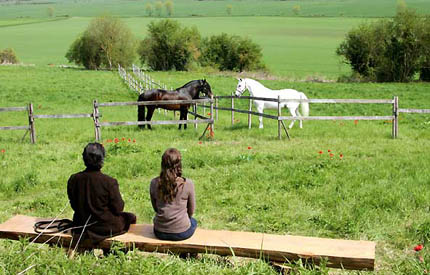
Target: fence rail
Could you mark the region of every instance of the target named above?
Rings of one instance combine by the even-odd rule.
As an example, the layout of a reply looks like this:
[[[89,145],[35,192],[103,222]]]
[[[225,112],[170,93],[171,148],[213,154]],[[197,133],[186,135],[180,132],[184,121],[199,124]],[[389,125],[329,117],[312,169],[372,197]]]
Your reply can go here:
[[[2,107],[0,108],[0,112],[8,112],[23,111],[27,111],[28,117],[28,126],[2,126],[1,125],[0,130],[26,130],[30,131],[30,140],[31,144],[36,142],[36,138],[34,124],[33,105],[34,104],[30,103],[27,106],[23,107]],[[24,135],[23,139],[26,136]]]
[[[401,113],[422,113],[420,114],[430,113],[430,109],[398,109],[398,112]]]
[[[289,138],[289,134],[283,122],[285,120],[392,120],[393,122],[392,135],[395,139],[398,135],[398,115],[401,110],[408,110],[412,113],[414,109],[398,109],[398,100],[397,96],[392,99],[282,99],[278,96],[276,99],[272,98],[245,96],[238,97],[234,95],[228,96],[215,96],[215,110],[222,110],[231,111],[231,120],[233,125],[235,121],[234,116],[235,112],[248,114],[248,127],[251,128],[251,115],[255,115],[266,118],[273,119],[278,121],[278,138],[281,139],[281,129],[283,128]],[[321,104],[340,104],[338,103],[347,104],[389,104],[393,106],[393,113],[389,116],[315,116],[307,117],[299,116],[301,117],[283,116],[281,114],[281,103],[285,103],[287,102],[303,102]],[[252,111],[252,100],[256,100],[272,102],[276,102],[278,105],[278,115],[276,116]],[[249,99],[249,110],[241,110],[234,107],[234,101],[238,99],[244,100]],[[231,99],[231,108],[225,107],[219,107],[218,104],[219,99]],[[415,110],[417,112],[427,112],[422,110],[419,111]]]
[[[96,140],[99,141],[101,140],[101,127],[118,126],[146,125],[163,125],[186,124],[194,124],[195,126],[200,123],[206,123],[208,124],[200,138],[201,139],[209,128],[212,134],[214,128],[213,126],[214,122],[213,113],[213,105],[214,101],[213,98],[204,98],[206,99],[184,100],[153,101],[129,102],[115,102],[99,103],[94,99],[93,106],[93,113],[95,132]],[[99,107],[129,106],[143,105],[172,105],[175,104],[189,104],[194,106],[194,112],[188,112],[196,117],[194,120],[172,120],[150,121],[126,121],[104,122],[100,122],[99,117]],[[210,118],[208,118],[198,114],[195,107],[197,103],[204,103],[209,101],[211,108]]]

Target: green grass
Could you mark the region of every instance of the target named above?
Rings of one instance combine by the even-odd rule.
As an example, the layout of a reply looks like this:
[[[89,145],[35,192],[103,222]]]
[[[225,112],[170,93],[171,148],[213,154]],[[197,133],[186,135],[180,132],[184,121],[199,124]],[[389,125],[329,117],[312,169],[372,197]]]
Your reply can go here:
[[[292,140],[276,140],[277,122],[264,119],[264,129],[258,129],[258,118],[253,116],[252,129],[247,130],[247,115],[236,114],[237,123],[232,127],[229,112],[220,112],[220,117],[215,126],[215,139],[199,144],[198,138],[204,129],[201,124],[196,132],[191,125],[187,131],[178,131],[175,126],[155,126],[153,131],[141,131],[134,127],[102,128],[103,141],[107,150],[104,172],[118,179],[127,210],[136,213],[140,223],[150,223],[153,215],[148,192],[149,180],[158,174],[161,154],[167,147],[176,147],[183,153],[184,175],[196,183],[197,204],[196,217],[201,228],[236,230],[377,241],[376,268],[378,273],[417,274],[429,267],[430,216],[428,210],[430,157],[425,148],[430,148],[430,119],[428,115],[400,115],[400,139],[391,140],[391,123],[385,122],[320,121],[306,122],[301,130],[295,126],[290,132]],[[84,146],[95,139],[92,119],[47,120],[37,119],[36,124],[38,144],[30,145],[28,136],[22,141],[23,131],[0,131],[0,163],[2,174],[0,181],[0,223],[17,214],[51,217],[55,216],[64,208],[63,217],[71,217],[72,211],[69,207],[65,188],[68,176],[83,169],[81,153]],[[29,67],[0,67],[0,106],[22,106],[31,101],[35,106],[35,114],[78,113],[91,112],[92,100],[96,98],[100,102],[136,100],[136,94],[126,89],[116,72],[94,72],[72,69]],[[272,269],[262,261],[231,264],[222,259],[205,256],[200,260],[182,261],[174,257],[163,259],[137,253],[118,257],[99,258],[89,255],[78,255],[75,260],[67,260],[64,251],[53,248],[32,246],[23,252],[26,242],[0,241],[0,269],[5,273],[18,273],[33,264],[37,264],[29,273],[115,273],[122,265],[130,273],[211,273],[219,274],[274,273]],[[311,98],[361,98],[390,99],[395,95],[399,96],[401,108],[428,108],[430,102],[429,85],[420,83],[404,84],[365,84],[299,83],[267,80],[261,82],[272,89],[291,87],[303,91]],[[237,82],[233,77],[195,73],[168,72],[152,74],[156,78],[176,88],[191,79],[206,78],[217,95],[228,94],[235,89]],[[311,115],[391,115],[391,106],[334,104],[311,104]],[[101,108],[102,121],[136,120],[136,107]],[[26,113],[0,113],[1,126],[27,123]],[[424,243],[424,250],[418,254],[424,256],[424,262],[419,262],[412,248],[419,243]],[[163,112],[156,112],[155,119],[166,119]],[[106,142],[116,137],[122,140],[117,144]],[[236,104],[246,109],[247,101]],[[328,149],[335,155],[331,158]],[[229,101],[221,103],[229,106]],[[137,142],[127,142],[128,138]]]
[[[302,78],[309,76],[322,76],[333,79],[342,74],[346,74],[350,71],[346,65],[342,64],[335,54],[335,50],[348,30],[362,22],[362,19],[340,18],[296,18],[274,17],[239,17],[235,18],[222,17],[218,18],[183,18],[178,21],[187,26],[197,26],[203,37],[224,32],[244,36],[248,36],[262,47],[264,60],[273,75],[285,76],[291,79]],[[53,22],[46,22],[0,28],[0,37],[8,37],[4,40],[0,40],[0,49],[8,47],[14,48],[21,62],[39,65],[56,64],[67,64],[65,54],[72,43],[87,26],[90,18],[70,18],[70,19]],[[148,23],[154,19],[140,18],[129,18],[124,20],[139,39],[143,39],[146,34]],[[216,25],[216,30],[212,27]]]
[[[386,17],[393,16],[396,11],[396,0],[380,0],[376,1],[366,0],[308,0],[292,1],[258,0],[246,0],[238,1],[234,0],[214,1],[174,0],[173,16],[178,17],[202,17],[227,16],[227,6],[231,4],[232,8],[231,16],[294,16],[317,17],[336,17],[340,16],[353,17]],[[145,9],[145,4],[150,3],[154,6],[155,1],[143,1],[123,0],[119,1],[109,0],[74,1],[62,0],[56,0],[40,4],[32,4],[37,1],[29,1],[20,5],[8,4],[1,5],[0,14],[0,18],[31,17],[48,17],[47,9],[51,6],[54,10],[54,16],[81,16],[90,17],[97,16],[103,13],[110,13],[114,15],[126,17],[136,17],[147,16]],[[416,9],[421,13],[428,13],[430,10],[430,6],[426,0],[408,0],[406,2],[408,7]],[[300,5],[300,11],[298,15],[295,15],[292,10],[295,5]],[[163,7],[161,16],[166,16],[166,12]],[[155,11],[153,16],[158,16]]]

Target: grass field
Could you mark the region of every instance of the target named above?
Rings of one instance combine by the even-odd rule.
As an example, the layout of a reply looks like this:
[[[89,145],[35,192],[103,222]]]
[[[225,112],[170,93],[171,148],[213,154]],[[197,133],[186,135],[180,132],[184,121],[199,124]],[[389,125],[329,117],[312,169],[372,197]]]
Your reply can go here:
[[[197,26],[203,36],[226,33],[248,36],[262,47],[265,62],[273,75],[285,76],[291,78],[304,78],[308,76],[322,76],[333,79],[342,74],[346,74],[350,71],[346,65],[342,64],[335,54],[335,50],[342,40],[346,32],[351,28],[359,24],[364,19],[340,18],[297,18],[275,17],[240,17],[234,18],[219,17],[215,18],[184,18],[178,20],[185,26]],[[0,37],[6,37],[0,41],[0,49],[10,47],[14,48],[20,60],[25,63],[32,63],[37,65],[58,64],[67,64],[65,54],[71,44],[87,26],[90,18],[71,18],[64,20],[12,26],[0,28]],[[147,30],[147,24],[154,19],[142,18],[128,18],[123,20],[127,23],[138,38],[143,39]],[[212,27],[216,25],[216,30]]]
[[[264,130],[257,129],[258,121],[254,116],[252,130],[247,129],[246,115],[236,114],[237,123],[231,127],[230,113],[221,112],[215,127],[215,139],[199,144],[198,138],[203,130],[201,125],[196,132],[192,126],[186,131],[178,131],[175,126],[157,127],[152,131],[140,131],[135,127],[102,128],[102,134],[108,155],[105,164],[104,172],[117,178],[128,210],[137,213],[139,222],[150,223],[153,214],[149,199],[148,186],[150,179],[159,173],[160,156],[167,147],[177,147],[183,154],[185,175],[196,182],[197,204],[196,218],[202,228],[235,230],[352,239],[372,240],[377,242],[376,273],[417,274],[430,267],[428,247],[430,224],[428,190],[430,157],[424,150],[430,146],[430,121],[427,115],[400,115],[400,139],[391,140],[391,124],[387,122],[304,122],[304,129],[292,128],[292,141],[276,140],[276,122],[265,119]],[[72,217],[65,191],[67,177],[83,168],[80,154],[84,146],[94,138],[92,120],[36,120],[38,143],[30,146],[27,137],[21,142],[23,132],[0,131],[0,162],[2,173],[0,181],[0,223],[16,214],[39,216],[55,216],[64,208],[63,216]],[[34,102],[36,114],[75,113],[91,112],[91,100],[108,101],[129,101],[137,98],[133,92],[128,91],[115,72],[94,72],[72,69],[29,67],[0,67],[0,106],[21,106],[30,101]],[[205,256],[201,260],[182,261],[173,256],[162,259],[153,256],[134,253],[117,257],[98,258],[87,254],[78,256],[75,260],[67,260],[65,252],[59,249],[34,246],[27,248],[26,242],[0,241],[0,269],[6,274],[17,273],[36,263],[30,273],[115,273],[123,266],[128,273],[150,272],[155,274],[178,273],[253,274],[270,274],[275,272],[262,261],[240,262],[233,263],[217,257]],[[303,91],[311,98],[390,98],[398,94],[401,108],[424,108],[430,103],[429,84],[363,84],[299,83],[280,81],[261,81],[270,88],[292,87]],[[175,87],[188,80],[206,77],[216,94],[229,94],[238,84],[233,77],[175,72],[153,74],[156,78]],[[311,104],[311,115],[390,115],[390,106],[330,104]],[[103,121],[136,120],[136,111],[134,107],[102,108]],[[26,124],[26,115],[17,113],[1,113],[1,125]],[[330,270],[302,270],[300,274],[327,274]],[[416,254],[412,248],[419,243],[424,243],[424,250]],[[116,144],[105,142],[116,137],[125,140]],[[166,119],[162,112],[155,115],[157,119]],[[424,262],[420,262],[416,256],[424,256]],[[247,101],[238,105],[246,108]],[[137,142],[127,143],[128,138]],[[335,155],[331,158],[328,149]]]
[[[231,16],[294,16],[317,17],[337,17],[341,16],[352,17],[390,17],[395,15],[397,0],[380,0],[376,1],[368,0],[302,0],[290,1],[268,0],[220,0],[216,1],[174,0],[173,17],[200,17],[227,16],[227,6],[232,5]],[[156,1],[116,0],[77,0],[73,1],[65,0],[53,0],[42,3],[33,0],[23,2],[19,5],[13,4],[0,4],[0,18],[33,17],[48,17],[48,8],[53,8],[54,16],[80,16],[93,17],[107,12],[117,16],[130,17],[138,17],[147,16],[145,9],[146,3],[151,3],[153,7]],[[430,6],[427,0],[406,0],[407,7],[416,8],[419,13],[430,13]],[[298,14],[293,13],[293,8],[297,5],[301,6]],[[164,7],[160,16],[167,16]],[[153,16],[159,16],[155,10]]]

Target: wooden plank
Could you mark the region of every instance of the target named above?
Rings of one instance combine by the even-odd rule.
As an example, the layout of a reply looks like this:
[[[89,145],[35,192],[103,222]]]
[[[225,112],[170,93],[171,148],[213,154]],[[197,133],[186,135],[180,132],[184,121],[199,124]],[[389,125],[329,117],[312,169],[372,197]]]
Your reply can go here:
[[[297,102],[320,103],[352,103],[373,104],[393,104],[393,100],[389,99],[281,99],[281,102]],[[239,97],[233,96],[216,96],[216,98],[221,99],[233,98],[240,99],[248,99],[266,101],[273,102],[277,102],[277,98],[269,98],[259,97],[243,96]]]
[[[375,257],[375,242],[308,237],[269,234],[252,232],[245,232],[218,230],[210,230],[198,228],[190,239],[175,242],[158,240],[154,235],[152,225],[143,224],[131,225],[128,233],[104,240],[95,247],[88,242],[81,243],[79,247],[94,248],[109,248],[114,241],[121,242],[128,246],[150,252],[172,252],[209,253],[223,255],[234,255],[243,257],[258,258],[263,257],[270,261],[283,263],[287,260],[294,261],[300,259],[310,260],[317,264],[324,258],[328,260],[327,266],[339,268],[363,270],[373,270]],[[38,236],[33,230],[34,223],[46,219],[17,215],[0,225],[0,237],[17,240],[22,237],[27,237],[32,241]],[[37,238],[35,242],[42,243],[51,238],[48,243],[59,243],[67,247],[73,242],[70,234],[46,234]]]
[[[187,112],[192,115],[193,115],[198,118],[204,119],[208,119],[208,118],[196,113],[197,112],[189,111]]]
[[[0,107],[0,112],[4,112],[19,111],[27,111],[27,107],[2,107],[1,109]]]
[[[50,115],[35,115],[32,117],[37,118],[84,118],[91,117],[94,115],[92,114],[54,114]]]
[[[210,119],[202,119],[200,120],[177,120],[157,121],[133,121],[113,122],[100,122],[99,125],[104,127],[107,126],[122,126],[141,125],[168,125],[183,124],[188,123],[186,124],[199,123],[211,123],[214,121]]]
[[[223,110],[232,111],[240,113],[244,113],[246,114],[250,113],[254,115],[266,117],[265,118],[273,119],[277,120],[278,118],[277,116],[265,114],[264,113],[260,113],[251,111],[251,112],[247,110],[234,109],[230,108],[218,107],[219,110]],[[234,120],[234,117],[233,118]]]
[[[430,109],[398,109],[398,112],[401,113],[422,113],[422,114],[426,113],[430,113]]]
[[[375,99],[306,99],[308,100],[302,99],[281,99],[281,102],[298,102],[319,103],[337,103],[358,104],[393,104],[393,100]]]
[[[98,103],[97,107],[102,107],[123,106],[144,105],[159,105],[180,104],[190,104],[199,103],[210,102],[210,99],[197,99],[193,100],[173,100],[159,101],[155,101],[125,102],[114,102],[102,103]]]
[[[0,126],[0,130],[28,130],[31,128],[28,126],[2,126],[1,128]]]
[[[295,117],[289,116],[283,116],[279,117],[279,120],[393,120],[395,116],[313,116],[307,117],[299,116]]]

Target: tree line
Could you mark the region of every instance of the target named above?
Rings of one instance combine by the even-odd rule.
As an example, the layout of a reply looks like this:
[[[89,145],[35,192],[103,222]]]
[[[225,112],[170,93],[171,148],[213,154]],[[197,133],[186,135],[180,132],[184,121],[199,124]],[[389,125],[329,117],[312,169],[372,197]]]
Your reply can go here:
[[[208,66],[223,70],[239,71],[260,70],[265,68],[262,59],[262,50],[260,46],[249,39],[235,35],[222,34],[209,37],[202,37],[196,27],[184,27],[178,21],[167,19],[151,22],[148,26],[148,35],[142,41],[138,41],[133,35],[130,29],[120,19],[109,16],[102,16],[92,20],[87,28],[72,44],[65,56],[69,61],[93,70],[102,69],[115,69],[119,64],[123,67],[128,67],[139,57],[140,61],[150,69],[164,71],[171,70],[186,71],[199,66]]]

